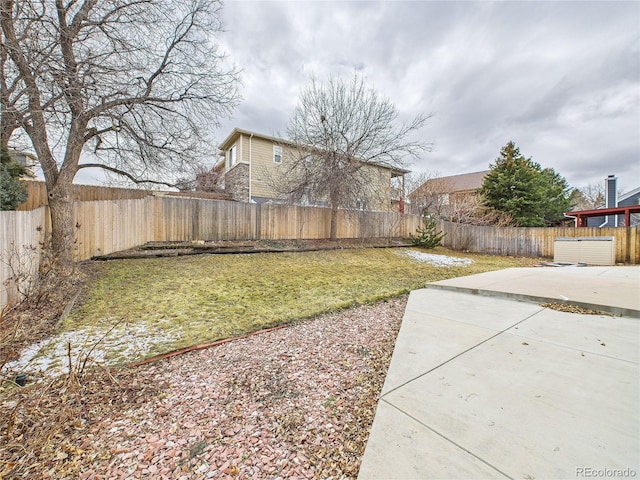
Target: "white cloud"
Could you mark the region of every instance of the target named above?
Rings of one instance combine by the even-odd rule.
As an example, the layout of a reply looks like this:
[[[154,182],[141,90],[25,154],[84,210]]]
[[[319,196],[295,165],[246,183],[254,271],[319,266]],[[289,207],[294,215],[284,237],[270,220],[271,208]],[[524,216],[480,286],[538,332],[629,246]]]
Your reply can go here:
[[[421,135],[437,147],[415,163],[415,169],[437,171],[444,175],[486,169],[509,139],[515,141],[523,154],[565,176],[573,187],[597,183],[612,172],[628,190],[640,183],[640,3],[628,2],[228,2],[223,9],[226,32],[222,37],[222,47],[243,70],[244,100],[233,119],[215,134],[220,141],[236,126],[266,133],[284,132],[299,91],[312,76],[351,75],[356,69],[366,76],[370,84],[393,101],[404,119],[423,113],[435,113]]]

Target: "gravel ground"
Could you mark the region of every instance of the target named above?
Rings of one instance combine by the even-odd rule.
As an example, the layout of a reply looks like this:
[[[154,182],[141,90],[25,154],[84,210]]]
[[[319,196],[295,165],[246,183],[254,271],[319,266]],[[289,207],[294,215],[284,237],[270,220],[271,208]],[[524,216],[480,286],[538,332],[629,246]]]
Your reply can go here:
[[[405,296],[373,305],[362,306],[294,324],[284,328],[137,367],[118,380],[122,386],[123,378],[132,383],[121,390],[123,399],[118,399],[118,389],[98,405],[86,405],[60,438],[65,438],[48,453],[45,448],[36,460],[43,478],[120,479],[129,478],[222,478],[356,478],[406,302]],[[137,389],[147,393],[128,396],[127,391]],[[144,385],[154,385],[147,392]]]

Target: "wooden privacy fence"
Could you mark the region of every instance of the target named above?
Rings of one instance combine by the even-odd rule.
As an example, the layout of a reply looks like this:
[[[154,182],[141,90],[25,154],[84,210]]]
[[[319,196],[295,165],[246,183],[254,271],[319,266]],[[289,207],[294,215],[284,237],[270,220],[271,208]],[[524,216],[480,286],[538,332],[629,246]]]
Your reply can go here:
[[[438,221],[438,229],[446,233],[442,242],[444,246],[457,250],[511,256],[553,257],[555,239],[561,237],[589,237],[610,236],[615,238],[616,252],[616,262],[640,264],[640,227],[636,226],[628,228],[622,227],[597,228],[551,227],[538,227],[534,228],[520,227],[510,227],[476,226],[442,221]]]
[[[75,260],[84,260],[96,255],[103,255],[155,241],[325,239],[329,237],[330,209],[323,208],[268,204],[252,204],[219,200],[209,200],[162,196],[149,196],[139,199],[74,202],[74,223],[77,227],[74,254]],[[553,241],[558,237],[597,236],[613,236],[616,240],[616,262],[640,264],[640,227],[623,228],[508,228],[454,224],[440,221],[437,228],[446,232],[442,245],[458,250],[514,256],[553,257]],[[34,210],[15,212],[0,212],[0,307],[17,298],[17,285],[8,281],[13,275],[10,265],[34,272],[39,262],[38,247],[50,233],[48,207],[42,207]],[[370,212],[339,210],[338,238],[365,238],[406,237],[420,225],[421,219],[416,215],[404,215],[394,212]]]
[[[74,258],[80,260],[127,249],[153,241],[195,241],[245,240],[324,239],[329,237],[330,209],[322,208],[267,204],[255,204],[218,200],[209,200],[164,196],[148,196],[140,199],[75,202],[73,210],[75,231]],[[31,269],[37,268],[37,248],[50,233],[48,207],[42,207],[34,210],[14,212],[0,212],[0,307],[16,299],[17,291],[15,284],[4,285],[12,275],[9,263],[32,262]],[[368,212],[340,210],[338,214],[338,238],[405,237],[416,230],[420,217],[392,212]],[[14,252],[21,252],[19,260]]]
[[[40,246],[44,241],[49,230],[49,217],[47,208],[43,207],[30,211],[0,211],[0,308],[18,299],[18,292],[28,287],[30,280],[37,272],[40,260]]]
[[[72,187],[72,196],[74,201],[86,202],[88,201],[111,200],[142,199],[151,196],[173,196],[195,198],[200,198],[218,200],[231,200],[231,195],[223,193],[186,191],[184,192],[149,190],[132,188],[124,188],[90,185],[73,184]],[[26,201],[16,209],[20,211],[31,210],[48,205],[48,200],[45,183],[39,180],[25,180],[24,183],[27,189],[28,196]]]
[[[74,205],[74,224],[78,227],[75,258],[81,260],[130,248],[152,241],[203,241],[243,240],[324,239],[329,237],[330,209],[322,208],[269,204],[252,204],[237,202],[161,197],[148,197],[143,199],[114,201],[80,202]],[[338,238],[405,237],[418,226],[419,217],[391,212],[368,212],[339,210]]]

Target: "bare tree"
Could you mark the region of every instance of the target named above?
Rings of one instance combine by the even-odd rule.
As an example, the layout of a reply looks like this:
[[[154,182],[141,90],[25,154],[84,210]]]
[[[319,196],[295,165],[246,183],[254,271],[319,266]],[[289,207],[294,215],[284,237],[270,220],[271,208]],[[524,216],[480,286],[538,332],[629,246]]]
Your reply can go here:
[[[573,205],[573,210],[587,210],[599,208],[605,205],[604,184],[591,184],[584,187],[575,189],[571,192],[570,197],[571,204]]]
[[[305,197],[324,201],[331,209],[330,236],[333,241],[337,236],[337,212],[339,208],[366,208],[367,202],[377,201],[375,197],[391,190],[390,177],[384,184],[382,171],[402,167],[406,156],[416,156],[420,152],[431,149],[426,143],[409,139],[412,134],[424,125],[428,117],[421,115],[406,123],[398,123],[399,114],[393,103],[366,86],[365,81],[356,75],[349,81],[330,77],[324,84],[312,79],[309,85],[302,90],[296,107],[287,127],[289,157],[283,162],[277,191],[291,199],[299,200]]]
[[[483,206],[481,197],[474,192],[454,192],[454,183],[451,177],[442,177],[436,172],[421,172],[408,175],[407,184],[409,188],[412,213],[432,216],[437,219],[450,221],[456,224],[487,225],[508,226],[512,220],[511,216]]]
[[[237,72],[225,64],[225,57],[218,52],[211,39],[221,28],[219,18],[220,2],[213,0],[70,0],[0,0],[0,22],[3,42],[0,53],[3,135],[7,137],[17,128],[27,134],[44,172],[52,223],[52,246],[61,266],[70,266],[73,235],[71,184],[81,168],[98,168],[123,176],[136,183],[168,184],[183,171],[184,166],[213,151],[207,132],[234,108],[238,101]]]
[[[225,164],[223,160],[210,168],[200,168],[196,174],[195,179],[195,190],[197,191],[221,193],[225,191],[223,184]]]
[[[442,177],[436,172],[420,172],[418,173],[411,173],[408,177],[407,182],[411,204],[411,212],[417,214],[428,214],[439,218],[444,216],[450,202],[449,196],[453,189],[453,183],[449,177]]]
[[[0,30],[0,73],[0,102],[0,147],[8,149],[8,142],[13,133],[19,126],[11,104],[15,97],[15,91],[17,87],[15,82],[10,83],[9,77],[13,75],[8,74],[12,67],[8,57],[8,53],[5,47],[6,42],[4,36]]]

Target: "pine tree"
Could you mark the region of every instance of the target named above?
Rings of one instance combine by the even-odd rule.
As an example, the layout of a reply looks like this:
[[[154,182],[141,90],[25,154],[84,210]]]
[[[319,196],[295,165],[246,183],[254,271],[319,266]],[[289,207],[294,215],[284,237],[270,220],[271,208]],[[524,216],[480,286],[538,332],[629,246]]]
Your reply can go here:
[[[446,233],[437,231],[437,224],[436,220],[429,216],[423,216],[423,225],[415,230],[417,235],[409,234],[411,240],[414,245],[420,246],[429,249],[434,248],[439,245],[441,241],[444,237]]]
[[[493,209],[510,215],[513,219],[513,224],[517,226],[543,226],[551,224],[563,218],[563,213],[570,209],[568,186],[565,179],[550,168],[542,169],[540,165],[523,156],[516,145],[510,141],[501,151],[500,155],[491,166],[491,170],[485,178],[480,193],[486,206]]]

